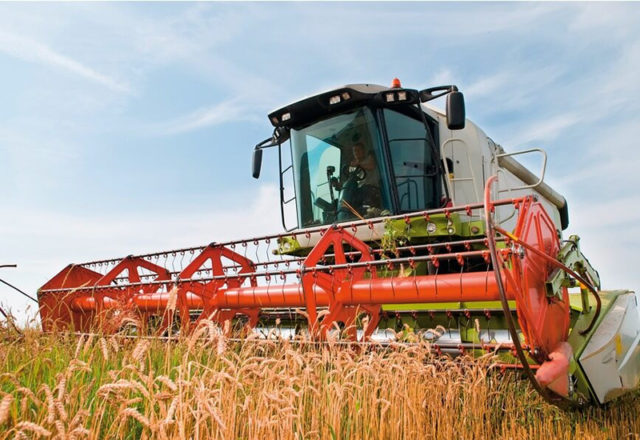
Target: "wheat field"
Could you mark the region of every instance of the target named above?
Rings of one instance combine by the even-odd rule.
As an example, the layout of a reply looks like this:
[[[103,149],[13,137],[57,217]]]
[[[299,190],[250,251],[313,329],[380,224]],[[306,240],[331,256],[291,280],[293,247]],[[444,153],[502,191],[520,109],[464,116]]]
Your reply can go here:
[[[0,439],[48,438],[69,439],[390,439],[550,439],[640,439],[640,393],[632,394],[605,408],[590,407],[579,411],[564,412],[543,402],[523,379],[514,373],[500,373],[490,368],[491,356],[479,360],[435,358],[426,345],[400,345],[392,347],[347,347],[337,344],[312,344],[307,341],[268,341],[249,338],[241,341],[225,338],[213,323],[205,321],[191,336],[167,340],[94,335],[44,334],[35,329],[26,329],[21,337],[6,327],[0,331]]]

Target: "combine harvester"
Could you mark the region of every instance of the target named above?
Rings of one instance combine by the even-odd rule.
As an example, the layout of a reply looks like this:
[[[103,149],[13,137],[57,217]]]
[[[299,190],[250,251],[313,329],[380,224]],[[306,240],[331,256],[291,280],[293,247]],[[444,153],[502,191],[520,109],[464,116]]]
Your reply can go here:
[[[539,149],[508,153],[466,119],[463,96],[454,85],[419,90],[405,89],[396,78],[390,88],[366,84],[350,85],[302,99],[269,114],[274,134],[254,148],[253,177],[259,178],[263,149],[275,148],[279,156],[281,211],[285,233],[190,248],[69,265],[38,290],[43,330],[122,332],[134,318],[140,332],[163,334],[190,331],[202,318],[214,319],[224,328],[252,329],[264,335],[277,334],[292,337],[300,333],[317,340],[340,337],[352,341],[427,340],[436,353],[481,355],[496,352],[503,368],[521,368],[535,387],[549,402],[565,407],[593,402],[602,404],[636,387],[640,381],[640,316],[637,295],[630,291],[600,291],[600,277],[580,251],[578,236],[562,237],[569,223],[567,201],[543,181],[547,155]],[[521,154],[541,154],[543,167],[536,176],[513,158]],[[424,103],[446,95],[446,113]],[[296,211],[297,224],[287,227],[285,213]]]

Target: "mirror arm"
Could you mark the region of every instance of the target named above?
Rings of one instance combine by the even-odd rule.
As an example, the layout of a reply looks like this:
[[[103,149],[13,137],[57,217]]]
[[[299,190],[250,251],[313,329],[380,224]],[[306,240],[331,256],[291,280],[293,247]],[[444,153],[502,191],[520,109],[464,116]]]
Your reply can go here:
[[[420,101],[424,103],[438,98],[452,92],[457,92],[458,90],[457,86],[453,85],[447,85],[445,86],[441,86],[425,89],[419,92],[420,96]],[[441,92],[434,95],[433,92]]]
[[[259,143],[254,147],[254,150],[263,149],[279,146],[289,138],[290,133],[288,129],[281,127],[276,127],[271,137],[266,139]]]
[[[255,179],[258,179],[260,175],[262,160],[262,150],[268,148],[279,146],[289,138],[289,129],[279,127],[275,128],[272,136],[259,143],[254,147],[253,156],[252,174]]]

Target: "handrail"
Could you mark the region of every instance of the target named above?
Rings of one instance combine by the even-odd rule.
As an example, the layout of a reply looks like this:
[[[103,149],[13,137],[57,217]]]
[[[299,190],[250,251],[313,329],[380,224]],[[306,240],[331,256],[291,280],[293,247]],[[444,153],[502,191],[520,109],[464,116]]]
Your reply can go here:
[[[453,187],[453,182],[458,181],[471,181],[472,183],[474,193],[477,201],[480,202],[481,200],[478,189],[476,178],[473,169],[473,164],[469,152],[469,147],[463,139],[459,138],[450,138],[442,143],[441,148],[444,156],[444,150],[447,145],[456,141],[460,142],[465,146],[466,150],[466,155],[468,163],[470,173],[471,177],[463,178],[449,178],[450,171],[445,157],[444,157],[443,164],[445,169],[446,181],[449,185],[450,194],[454,194]],[[451,147],[452,151],[453,153],[453,147]]]
[[[540,173],[540,176],[536,182],[530,184],[517,187],[513,188],[509,188],[502,190],[497,190],[500,192],[514,191],[528,189],[534,189],[538,187],[543,183],[546,171],[547,158],[547,154],[543,149],[539,148],[533,148],[531,149],[523,150],[510,153],[506,153],[496,154],[495,157],[498,161],[502,158],[504,158],[536,152],[539,152],[543,157],[543,161]],[[522,165],[515,161],[509,164],[512,167],[516,167],[518,166],[524,168]],[[505,166],[505,168],[509,169],[509,166]],[[518,177],[519,177],[517,173],[513,173]]]

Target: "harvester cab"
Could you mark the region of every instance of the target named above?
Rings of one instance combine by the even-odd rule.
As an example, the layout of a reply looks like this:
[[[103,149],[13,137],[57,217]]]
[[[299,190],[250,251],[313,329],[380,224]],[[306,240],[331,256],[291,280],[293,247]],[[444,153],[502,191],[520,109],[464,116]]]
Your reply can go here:
[[[398,81],[393,89],[368,84],[350,85],[299,101],[270,113],[269,118],[276,129],[268,144],[259,144],[254,151],[254,176],[259,176],[261,150],[270,146],[279,146],[288,141],[293,173],[298,229],[358,219],[413,212],[443,207],[449,200],[437,139],[439,130],[438,120],[418,107],[421,97],[432,98],[424,91],[401,89]],[[446,126],[451,129],[464,128],[464,103],[461,98],[451,100],[451,96],[463,96],[453,85],[440,88],[448,95],[449,119]],[[280,203],[286,203],[283,196]]]
[[[230,331],[251,331],[264,338],[281,337],[323,341],[339,338],[359,344],[428,343],[436,354],[497,355],[500,369],[521,369],[546,400],[565,407],[589,402],[604,403],[636,387],[640,381],[640,311],[637,294],[627,290],[602,292],[598,273],[580,251],[578,236],[562,237],[569,223],[567,201],[543,181],[547,154],[539,148],[509,154],[466,118],[463,95],[454,85],[418,90],[403,88],[396,79],[390,87],[366,84],[349,85],[304,98],[268,114],[274,134],[254,147],[253,177],[260,177],[263,149],[277,149],[279,161],[281,215],[286,233],[66,266],[38,291],[43,329],[121,331],[134,325],[137,331],[168,335],[188,331],[211,319]],[[535,175],[514,158],[522,154],[540,154],[543,169]],[[446,112],[432,107],[427,102],[440,97],[446,98]],[[294,225],[286,221],[285,211],[295,211]]]

